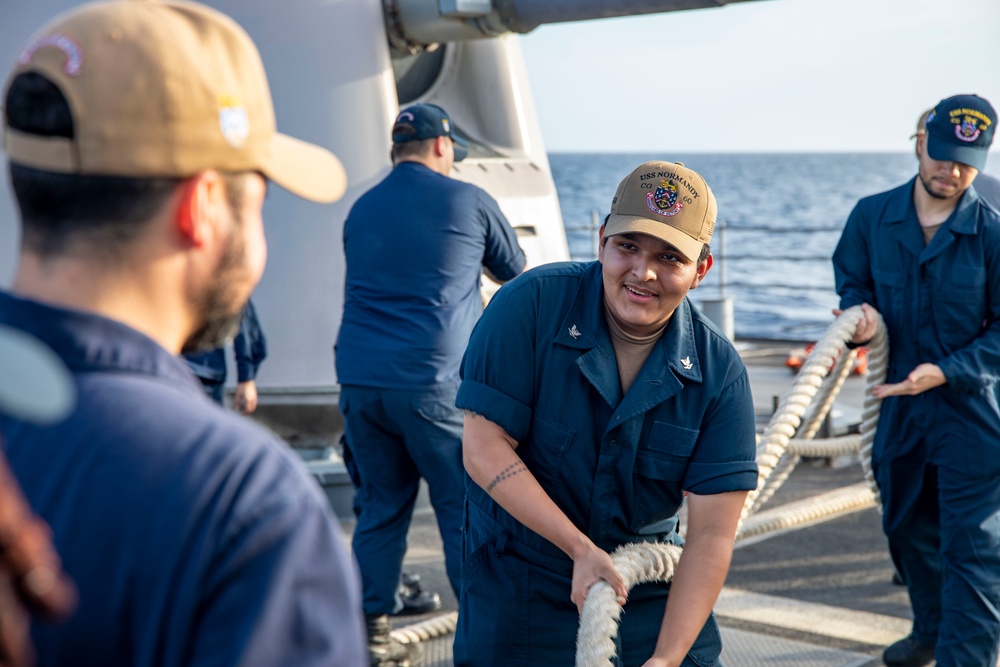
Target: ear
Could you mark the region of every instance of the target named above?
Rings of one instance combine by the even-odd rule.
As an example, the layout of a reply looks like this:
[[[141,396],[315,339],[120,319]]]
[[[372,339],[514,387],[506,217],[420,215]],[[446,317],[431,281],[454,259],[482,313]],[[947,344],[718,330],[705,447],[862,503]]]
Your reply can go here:
[[[214,225],[216,209],[220,197],[224,200],[225,194],[223,184],[216,171],[204,171],[186,180],[182,185],[175,215],[175,227],[183,240],[195,247],[202,247],[214,233]]]
[[[607,240],[604,234],[606,224],[602,224],[599,231],[598,259],[603,264],[603,259],[604,251]]]
[[[452,141],[447,137],[442,135],[437,137],[434,144],[435,155],[438,157],[442,157],[446,155],[447,149],[447,142]]]
[[[690,289],[695,289],[708,272],[714,263],[714,258],[712,254],[709,254],[707,258],[698,265],[695,276],[691,284]]]

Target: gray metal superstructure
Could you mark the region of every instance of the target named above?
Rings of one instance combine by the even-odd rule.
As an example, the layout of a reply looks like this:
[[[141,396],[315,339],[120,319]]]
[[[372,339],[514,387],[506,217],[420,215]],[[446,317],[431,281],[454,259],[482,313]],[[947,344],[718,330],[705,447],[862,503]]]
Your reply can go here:
[[[265,0],[207,0],[243,25],[259,46],[270,79],[280,130],[333,149],[345,165],[349,182],[346,196],[335,204],[320,207],[273,188],[264,209],[270,254],[267,269],[254,297],[269,342],[269,355],[258,375],[262,418],[285,435],[330,433],[337,391],[332,352],[343,304],[344,270],[341,229],[352,202],[390,170],[388,129],[402,104],[423,100],[448,108],[458,132],[470,141],[470,158],[455,167],[454,177],[480,185],[494,196],[516,229],[531,266],[568,258],[559,205],[517,36],[546,23],[727,5],[727,0],[290,0],[278,3]],[[0,10],[0,62],[10,63],[33,31],[58,12],[79,3],[72,0],[3,0]],[[9,188],[0,187],[0,285],[8,286],[14,272],[18,232]]]

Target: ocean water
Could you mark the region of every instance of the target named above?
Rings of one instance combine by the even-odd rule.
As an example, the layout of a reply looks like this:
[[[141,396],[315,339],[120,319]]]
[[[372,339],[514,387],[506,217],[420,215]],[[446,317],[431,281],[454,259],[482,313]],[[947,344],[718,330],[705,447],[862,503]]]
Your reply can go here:
[[[734,326],[737,337],[803,341],[818,340],[833,319],[831,311],[838,304],[830,259],[848,215],[859,198],[895,187],[909,180],[916,172],[916,160],[911,153],[891,154],[671,154],[668,159],[679,161],[703,175],[715,194],[719,204],[719,220],[712,243],[715,265],[691,297],[695,301],[730,296],[734,302]],[[664,159],[663,155],[551,153],[549,157],[563,215],[570,252],[575,259],[592,259],[595,252],[595,210],[598,223],[603,220],[619,182],[634,168],[646,160]],[[988,166],[987,173],[1000,175]]]

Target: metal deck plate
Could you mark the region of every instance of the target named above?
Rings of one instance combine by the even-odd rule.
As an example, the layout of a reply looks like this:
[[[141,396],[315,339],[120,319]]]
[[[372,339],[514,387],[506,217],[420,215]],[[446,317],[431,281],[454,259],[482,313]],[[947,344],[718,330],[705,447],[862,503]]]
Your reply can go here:
[[[724,648],[722,658],[725,667],[782,667],[861,667],[878,663],[876,659],[863,654],[823,648],[809,644],[742,630],[722,628]],[[453,667],[452,648],[453,635],[449,635],[421,643],[423,654],[422,667]]]
[[[722,628],[723,648],[722,660],[725,667],[773,667],[777,666],[798,667],[860,667],[879,663],[869,655],[819,647],[807,643],[789,640],[742,630]]]

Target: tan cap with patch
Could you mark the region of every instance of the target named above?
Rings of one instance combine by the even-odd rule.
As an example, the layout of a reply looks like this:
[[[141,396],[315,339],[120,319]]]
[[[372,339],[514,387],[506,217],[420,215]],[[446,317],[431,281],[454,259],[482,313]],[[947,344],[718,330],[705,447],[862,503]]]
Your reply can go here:
[[[628,233],[640,233],[652,235],[673,245],[690,260],[696,261],[704,245],[710,243],[717,217],[717,204],[714,196],[704,179],[697,173],[680,163],[654,161],[644,163],[631,172],[620,184],[611,205],[610,215],[605,227],[604,236],[610,236]]]
[[[321,202],[335,201],[345,192],[346,176],[340,161],[328,150],[278,133],[269,87],[259,53],[246,32],[229,17],[202,4],[153,0],[114,0],[83,5],[58,16],[40,29],[20,52],[4,90],[18,73],[35,72],[51,80],[62,92],[71,108],[75,136],[71,139],[36,136],[4,127],[4,149],[12,163],[54,172],[133,177],[188,177],[208,168],[224,171],[259,171],[279,185],[304,198]]]

